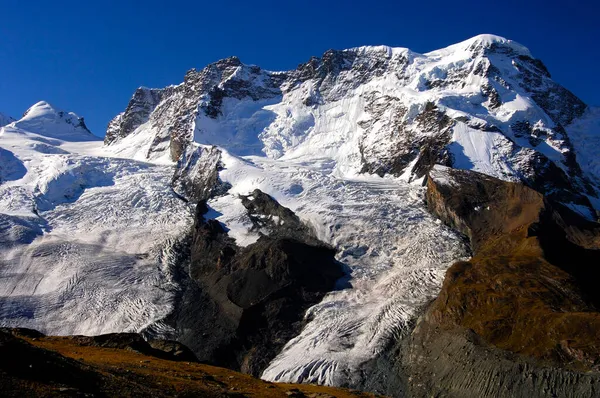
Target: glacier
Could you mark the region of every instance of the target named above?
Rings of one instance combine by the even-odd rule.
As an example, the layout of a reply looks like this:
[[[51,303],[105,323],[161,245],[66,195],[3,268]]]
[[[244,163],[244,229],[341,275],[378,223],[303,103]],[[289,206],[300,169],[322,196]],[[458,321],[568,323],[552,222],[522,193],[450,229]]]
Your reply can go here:
[[[176,289],[169,269],[170,241],[179,237],[192,221],[191,210],[168,189],[173,167],[111,157],[103,148],[102,141],[87,130],[76,115],[57,110],[44,101],[33,106],[22,120],[7,125],[0,130],[1,155],[7,152],[23,171],[11,179],[4,178],[6,162],[0,166],[3,176],[0,192],[0,280],[0,323],[4,326],[33,328],[45,333],[58,335],[81,334],[91,335],[121,331],[138,331],[163,318],[172,310],[172,298]]]
[[[194,217],[193,200],[172,187],[186,154],[200,149],[220,153],[218,178],[230,189],[209,199],[210,215],[225,225],[240,247],[258,240],[239,197],[259,188],[296,213],[320,239],[334,247],[349,276],[305,314],[306,326],[271,362],[262,375],[266,380],[352,386],[361,384],[361,367],[408,333],[423,307],[438,294],[447,267],[470,254],[463,238],[430,215],[424,203],[423,177],[434,163],[478,171],[509,181],[522,181],[554,196],[591,219],[599,208],[600,170],[596,155],[600,137],[600,113],[551,80],[548,70],[522,45],[497,36],[482,35],[423,55],[401,47],[371,46],[327,52],[292,71],[273,72],[230,58],[187,73],[183,83],[161,89],[138,88],[126,110],[110,122],[104,143],[92,136],[79,116],[59,110],[44,102],[34,105],[20,121],[10,121],[0,131],[0,243],[1,260],[0,325],[34,328],[50,334],[92,334],[147,330],[173,338],[177,331],[163,320],[172,312],[179,287],[174,272],[178,259],[174,248],[188,233]]]

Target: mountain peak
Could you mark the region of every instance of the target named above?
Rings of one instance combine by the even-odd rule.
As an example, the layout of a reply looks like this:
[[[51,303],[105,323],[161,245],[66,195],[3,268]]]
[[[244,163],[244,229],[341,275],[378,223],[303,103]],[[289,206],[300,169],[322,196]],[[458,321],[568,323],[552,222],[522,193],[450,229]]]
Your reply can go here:
[[[491,50],[493,52],[502,49],[502,53],[512,52],[516,54],[531,57],[533,57],[529,49],[521,44],[512,40],[493,34],[480,34],[463,41],[438,50],[435,50],[425,54],[428,56],[443,55],[449,53],[455,53],[458,51],[465,51],[475,53],[486,53]]]
[[[55,107],[46,101],[39,101],[28,109],[24,114],[22,118],[14,123],[15,127],[37,134],[70,141],[89,140],[95,138],[86,126],[83,118],[72,112],[67,112]]]
[[[231,56],[226,58],[225,58],[215,62],[215,65],[223,67],[228,67],[235,66],[233,67],[242,66],[242,63],[238,56]]]
[[[531,56],[531,53],[529,49],[523,45],[513,40],[508,39],[503,37],[491,34],[481,34],[471,38],[466,41],[466,43],[471,43],[471,48],[481,47],[486,48],[493,48],[499,46],[506,47],[510,48],[517,53],[524,55]]]
[[[30,107],[24,114],[22,120],[29,120],[35,118],[42,117],[46,117],[51,115],[55,115],[62,110],[56,108],[46,101],[39,101]]]
[[[492,34],[479,34],[468,39],[462,42],[463,43],[476,43],[490,45],[493,43],[499,43],[504,44],[512,41],[504,37]]]

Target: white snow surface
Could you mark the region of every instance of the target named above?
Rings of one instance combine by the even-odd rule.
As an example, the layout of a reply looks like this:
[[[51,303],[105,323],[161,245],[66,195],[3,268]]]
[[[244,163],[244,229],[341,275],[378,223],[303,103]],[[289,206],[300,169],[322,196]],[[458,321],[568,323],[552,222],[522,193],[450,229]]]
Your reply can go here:
[[[187,229],[192,221],[190,209],[168,188],[174,167],[118,158],[105,150],[101,141],[77,125],[79,120],[74,114],[59,113],[46,103],[39,103],[30,109],[23,119],[0,128],[0,326],[27,327],[56,335],[79,334],[92,335],[111,332],[139,331],[162,320],[172,309],[176,288],[170,274],[172,255],[169,251],[170,242],[179,238]]]
[[[428,213],[423,202],[424,189],[407,168],[398,178],[360,174],[364,161],[376,164],[397,154],[398,145],[414,139],[434,137],[440,132],[423,129],[416,119],[431,102],[455,121],[448,150],[455,156],[455,167],[475,170],[506,180],[517,180],[527,157],[536,150],[564,168],[563,143],[559,135],[545,134],[535,146],[512,131],[515,122],[527,120],[540,131],[549,131],[557,125],[521,86],[521,71],[503,54],[482,55],[477,49],[499,43],[518,55],[531,56],[525,47],[498,36],[482,35],[441,50],[419,54],[403,48],[361,47],[340,52],[357,54],[360,67],[345,69],[316,89],[316,79],[295,80],[260,98],[224,96],[216,118],[207,117],[208,94],[186,98],[185,83],[176,87],[135,130],[105,148],[65,120],[66,114],[49,110],[43,102],[21,120],[3,127],[0,136],[0,166],[1,259],[0,325],[32,327],[51,334],[87,334],[160,328],[161,320],[172,308],[176,287],[170,273],[172,255],[167,248],[193,223],[190,209],[172,193],[169,183],[174,170],[169,151],[170,126],[181,126],[180,134],[202,145],[215,145],[222,151],[220,179],[233,187],[225,194],[209,201],[210,216],[223,222],[239,245],[249,245],[257,239],[238,196],[259,189],[269,194],[311,226],[319,238],[335,247],[350,276],[306,314],[307,325],[270,364],[261,377],[275,381],[352,385],[359,381],[361,364],[376,357],[393,338],[406,336],[420,309],[438,293],[447,267],[468,254],[460,238]],[[586,174],[599,178],[597,143],[598,110],[592,110],[566,128]],[[261,93],[273,72],[261,71],[239,87]],[[249,75],[251,66],[230,66],[222,83]],[[494,81],[475,71],[492,63],[502,77]],[[496,90],[501,105],[493,106],[481,89],[486,83]],[[383,63],[386,69],[365,77],[362,71]]]

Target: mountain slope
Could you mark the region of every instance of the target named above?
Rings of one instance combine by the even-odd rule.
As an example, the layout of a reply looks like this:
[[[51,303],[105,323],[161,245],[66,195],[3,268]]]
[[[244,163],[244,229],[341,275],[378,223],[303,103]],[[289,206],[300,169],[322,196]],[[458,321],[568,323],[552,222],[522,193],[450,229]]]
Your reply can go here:
[[[112,396],[138,396],[142,394],[155,397],[189,396],[214,397],[241,396],[284,397],[374,397],[374,395],[357,391],[305,385],[290,385],[269,383],[226,369],[200,364],[192,357],[185,357],[186,349],[179,344],[167,341],[154,341],[146,344],[138,334],[114,334],[89,338],[84,336],[48,337],[32,330],[14,329],[2,329],[0,333],[0,351],[3,355],[0,360],[0,386],[4,396],[84,396],[89,395]]]
[[[43,101],[29,109],[23,118],[0,129],[0,156],[11,161],[0,166],[0,256],[1,260],[0,317],[2,325],[29,327],[55,334],[93,334],[118,331],[137,331],[166,316],[171,310],[175,287],[169,272],[171,241],[181,235],[192,221],[190,209],[169,189],[173,168],[111,157],[103,151],[102,142],[86,129],[82,119],[71,113],[59,111]]]
[[[419,188],[403,184],[420,179],[435,162],[478,171],[506,180],[523,182],[593,219],[599,175],[583,161],[583,134],[567,134],[591,112],[583,102],[552,80],[544,65],[523,46],[493,35],[482,35],[440,50],[421,55],[404,48],[363,47],[340,51],[331,50],[291,71],[273,72],[242,63],[237,57],[221,60],[201,70],[189,70],[182,84],[161,89],[138,89],[125,112],[112,121],[105,142],[109,151],[158,162],[178,161],[178,169],[187,168],[192,153],[201,154],[206,144],[221,152],[219,180],[232,189],[208,201],[235,240],[246,245],[256,240],[237,194],[246,195],[258,187],[295,212],[316,230],[319,238],[339,248],[338,258],[351,267],[354,289],[332,293],[306,315],[312,320],[262,375],[267,379],[329,383],[357,382],[359,364],[378,354],[392,336],[405,334],[416,311],[436,291],[441,273],[451,261],[464,255],[464,247],[451,235],[434,243],[434,236],[448,234],[440,228],[427,226],[428,218],[420,213]],[[390,295],[388,301],[376,303],[379,291]],[[409,286],[419,286],[419,293],[413,298]],[[413,226],[422,232],[414,235],[411,220],[418,220]],[[388,271],[383,264],[395,264]],[[370,237],[384,235],[383,240]]]
[[[509,181],[520,181],[589,218],[596,217],[600,179],[595,154],[600,114],[553,81],[545,67],[523,46],[498,36],[482,35],[440,50],[420,55],[406,48],[364,47],[324,53],[290,71],[270,72],[231,57],[187,73],[182,84],[159,89],[138,88],[126,109],[110,122],[104,142],[95,141],[79,117],[59,111],[44,103],[37,104],[20,120],[3,127],[0,133],[0,156],[9,167],[0,168],[0,233],[2,257],[0,304],[0,325],[32,327],[51,334],[137,332],[176,339],[191,338],[201,352],[204,330],[185,303],[198,303],[199,279],[190,255],[191,226],[200,221],[194,206],[199,202],[205,211],[200,217],[219,234],[207,236],[208,254],[215,254],[213,283],[202,287],[216,300],[216,324],[229,331],[241,313],[239,286],[225,279],[240,261],[228,262],[231,246],[244,253],[286,226],[277,214],[255,214],[245,205],[257,188],[294,215],[304,231],[333,248],[347,275],[319,303],[292,317],[299,334],[292,338],[287,330],[276,346],[285,346],[265,368],[262,377],[269,380],[357,386],[365,384],[364,364],[381,356],[392,343],[408,337],[420,312],[439,292],[447,269],[457,260],[468,258],[469,251],[462,237],[431,216],[424,204],[423,178],[435,164],[477,171]]]
[[[200,71],[190,70],[182,84],[161,90],[139,89],[125,112],[113,121],[106,142],[117,150],[125,145],[148,159],[166,156],[176,161],[189,141],[220,146],[237,155],[264,155],[273,159],[286,159],[325,157],[334,160],[336,175],[350,176],[362,172],[420,177],[434,161],[460,168],[471,169],[510,181],[520,180],[585,212],[589,212],[588,196],[596,197],[599,181],[597,171],[577,162],[577,155],[585,157],[578,134],[568,135],[569,126],[579,123],[587,108],[581,100],[553,81],[542,62],[533,58],[525,47],[499,36],[481,35],[464,42],[425,54],[418,54],[404,48],[362,47],[340,51],[331,50],[291,71],[271,72],[243,64],[235,56],[212,64]],[[136,111],[140,102],[144,112]],[[120,122],[128,127],[115,128]]]

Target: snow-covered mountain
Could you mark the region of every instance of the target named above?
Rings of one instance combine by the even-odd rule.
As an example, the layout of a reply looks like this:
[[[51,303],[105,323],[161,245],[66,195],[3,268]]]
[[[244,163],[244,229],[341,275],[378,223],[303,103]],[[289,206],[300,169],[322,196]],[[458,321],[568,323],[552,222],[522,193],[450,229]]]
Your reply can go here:
[[[66,112],[57,108],[44,101],[40,101],[27,110],[22,118],[12,124],[16,129],[65,141],[77,141],[94,140],[95,138],[85,125],[83,118],[71,112]]]
[[[103,143],[94,139],[80,118],[40,102],[0,131],[0,279],[0,325],[31,327],[56,334],[144,331],[176,338],[181,330],[166,318],[174,312],[181,289],[176,270],[185,261],[175,249],[188,238],[194,218],[194,202],[208,200],[209,212],[203,216],[221,222],[239,247],[251,245],[266,231],[258,231],[239,197],[260,189],[297,214],[318,239],[334,247],[350,279],[306,312],[306,325],[269,364],[262,377],[270,380],[360,385],[362,364],[378,356],[395,339],[405,337],[422,307],[438,293],[447,267],[469,254],[461,238],[428,213],[423,203],[422,178],[435,163],[479,171],[505,180],[522,181],[592,219],[599,208],[600,164],[596,155],[600,145],[600,113],[554,82],[545,67],[523,46],[498,36],[482,35],[440,50],[420,55],[408,49],[378,46],[326,52],[291,71],[270,72],[232,57],[187,73],[182,84],[159,89],[138,88],[124,112],[111,120]]]
[[[90,133],[81,119],[75,114],[62,111],[45,102],[39,102],[30,108],[22,118],[0,129],[0,300],[1,325],[29,327],[55,334],[96,334],[121,330],[138,330],[166,316],[171,310],[173,291],[168,270],[168,252],[161,251],[171,246],[169,240],[181,233],[192,220],[187,208],[168,187],[174,168],[112,157],[103,150],[102,141]]]
[[[590,207],[588,196],[597,197],[599,182],[595,165],[576,160],[596,157],[588,149],[590,139],[597,146],[597,135],[583,139],[580,126],[582,117],[597,120],[597,114],[569,91],[554,82],[542,62],[533,58],[528,49],[512,41],[492,35],[481,35],[461,43],[425,54],[418,54],[406,48],[362,47],[340,51],[331,50],[291,71],[271,72],[242,63],[234,57],[219,61],[199,71],[189,70],[182,84],[161,89],[138,89],[126,110],[111,122],[105,142],[121,154],[133,152],[142,159],[169,158],[176,161],[189,142],[221,146],[236,155],[266,155],[269,159],[328,158],[333,161],[336,175],[349,176],[365,173],[403,175],[408,179],[419,178],[432,163],[439,162],[459,168],[473,169],[506,180],[521,180],[586,212],[585,207]]]

